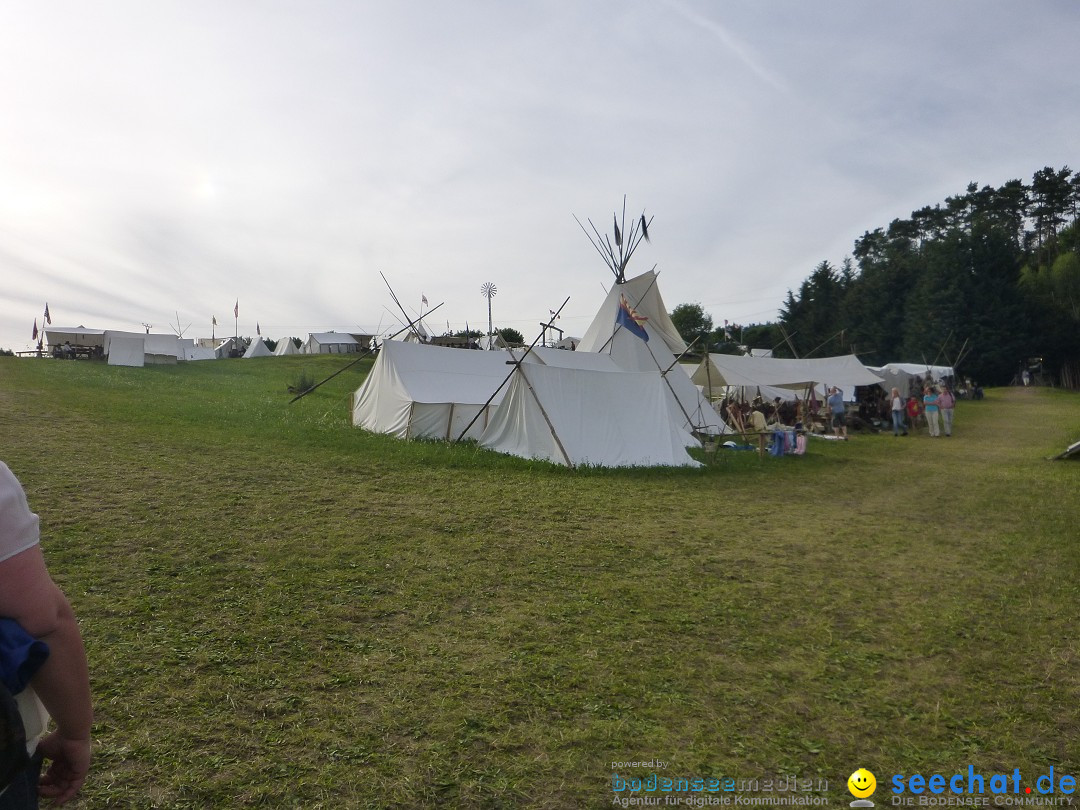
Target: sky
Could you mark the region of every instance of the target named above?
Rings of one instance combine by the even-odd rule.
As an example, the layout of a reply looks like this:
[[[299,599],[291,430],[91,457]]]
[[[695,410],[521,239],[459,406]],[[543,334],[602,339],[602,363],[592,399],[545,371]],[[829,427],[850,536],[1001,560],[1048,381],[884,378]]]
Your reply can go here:
[[[6,0],[0,11],[0,347],[25,350],[48,302],[53,325],[209,335],[306,336],[310,331],[392,332],[402,321],[380,272],[408,311],[443,304],[426,322],[435,332],[487,325],[486,281],[495,284],[494,327],[514,327],[531,341],[543,320],[569,297],[558,325],[569,335],[583,334],[614,279],[573,218],[610,234],[613,213],[651,217],[650,242],[639,247],[627,275],[657,268],[665,304],[700,303],[717,324],[766,322],[820,261],[843,262],[859,235],[978,183],[997,186],[1047,167],[1077,166],[1080,5],[1071,0],[907,0],[903,3],[785,0],[556,0],[486,1],[246,0]]]

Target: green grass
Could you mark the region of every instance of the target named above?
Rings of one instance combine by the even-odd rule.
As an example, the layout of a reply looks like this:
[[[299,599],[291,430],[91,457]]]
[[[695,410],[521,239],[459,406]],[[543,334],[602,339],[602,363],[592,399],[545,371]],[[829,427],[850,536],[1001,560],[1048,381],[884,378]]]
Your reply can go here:
[[[0,456],[19,474],[42,521],[46,559],[80,616],[90,658],[96,707],[94,766],[82,807],[611,807],[612,761],[663,759],[667,776],[757,778],[787,774],[827,779],[833,807],[849,801],[844,780],[860,765],[877,774],[880,807],[892,773],[1012,772],[1080,772],[1080,647],[1078,643],[1080,464],[1045,460],[1080,436],[1080,395],[1055,391],[1003,388],[960,406],[953,439],[862,434],[846,444],[812,441],[807,457],[759,460],[755,453],[728,453],[704,470],[569,470],[461,446],[402,442],[349,427],[349,398],[370,366],[364,362],[293,405],[286,389],[304,372],[320,380],[343,365],[342,358],[286,357],[128,369],[94,364],[0,358]]]

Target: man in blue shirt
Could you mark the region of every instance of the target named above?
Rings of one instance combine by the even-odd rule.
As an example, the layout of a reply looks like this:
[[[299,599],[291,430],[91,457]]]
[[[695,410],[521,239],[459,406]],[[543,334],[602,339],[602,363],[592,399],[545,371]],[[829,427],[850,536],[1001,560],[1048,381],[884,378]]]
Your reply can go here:
[[[834,387],[830,389],[827,403],[830,409],[832,417],[832,426],[834,435],[845,440],[847,439],[846,430],[846,420],[845,415],[846,407],[843,398],[842,393],[839,388]]]

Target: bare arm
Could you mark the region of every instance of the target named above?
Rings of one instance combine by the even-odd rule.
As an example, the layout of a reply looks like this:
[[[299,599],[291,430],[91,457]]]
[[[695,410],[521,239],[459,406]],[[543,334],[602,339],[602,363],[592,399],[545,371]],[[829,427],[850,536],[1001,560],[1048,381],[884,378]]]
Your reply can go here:
[[[52,762],[41,780],[41,794],[61,804],[73,797],[84,781],[89,767],[92,712],[86,655],[75,615],[68,601],[49,575],[39,546],[36,545],[0,562],[0,614],[15,619],[30,634],[49,645],[51,654],[32,680],[32,685],[57,725],[57,730],[42,740],[38,749]]]

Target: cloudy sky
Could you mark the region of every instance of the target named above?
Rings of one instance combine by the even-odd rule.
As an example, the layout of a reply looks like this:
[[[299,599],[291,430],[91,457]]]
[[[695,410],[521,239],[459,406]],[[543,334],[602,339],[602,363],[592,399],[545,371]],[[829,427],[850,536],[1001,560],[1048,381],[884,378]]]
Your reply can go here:
[[[534,336],[540,319],[570,296],[561,324],[570,334],[583,333],[612,279],[572,217],[590,218],[608,232],[615,209],[652,216],[652,243],[642,245],[631,269],[657,268],[667,306],[698,301],[717,321],[764,322],[820,261],[842,262],[858,235],[979,182],[996,186],[1049,165],[1077,167],[1080,6],[1072,0],[911,0],[891,4],[849,0],[704,0],[345,1],[6,0],[0,14],[0,348],[29,349],[32,326],[48,301],[55,325],[163,331],[178,322],[188,337],[233,333],[233,304],[239,300],[239,333],[277,336],[396,327],[393,303],[378,273],[384,272],[407,307],[446,302],[429,323],[438,330],[486,325],[482,283],[496,283],[495,322]]]

